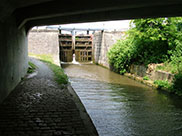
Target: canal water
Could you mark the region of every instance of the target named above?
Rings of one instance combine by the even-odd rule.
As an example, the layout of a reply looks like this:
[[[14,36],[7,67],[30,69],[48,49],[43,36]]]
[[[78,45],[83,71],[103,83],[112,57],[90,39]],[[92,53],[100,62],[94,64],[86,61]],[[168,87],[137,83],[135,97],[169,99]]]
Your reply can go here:
[[[154,90],[144,85],[133,80],[110,71],[102,67],[95,65],[63,65],[64,70],[69,77],[72,86],[80,98],[92,120],[100,136],[182,136],[182,100],[177,97],[169,96],[165,93]]]

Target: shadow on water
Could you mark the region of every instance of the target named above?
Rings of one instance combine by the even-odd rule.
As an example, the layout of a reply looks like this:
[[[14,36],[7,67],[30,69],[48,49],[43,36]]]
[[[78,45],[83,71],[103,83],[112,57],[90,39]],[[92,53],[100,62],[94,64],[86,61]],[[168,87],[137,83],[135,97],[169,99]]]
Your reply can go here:
[[[182,136],[182,100],[176,97],[166,95],[165,93],[154,90],[142,84],[127,78],[123,76],[119,75],[101,67],[93,65],[85,66],[72,65],[67,67],[64,69],[70,78],[70,81],[74,89],[77,93],[85,106],[95,125],[98,131],[100,136],[129,136],[133,135],[140,136]]]

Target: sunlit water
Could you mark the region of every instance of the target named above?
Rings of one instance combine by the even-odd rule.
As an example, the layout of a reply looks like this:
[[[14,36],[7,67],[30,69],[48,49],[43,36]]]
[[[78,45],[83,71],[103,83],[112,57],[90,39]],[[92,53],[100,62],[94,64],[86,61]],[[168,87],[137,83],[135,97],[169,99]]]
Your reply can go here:
[[[176,97],[172,97],[168,95],[158,91],[152,89],[146,86],[128,78],[112,72],[104,68],[94,65],[64,65],[64,70],[68,75],[71,83],[74,89],[80,98],[90,116],[93,121],[100,136],[182,136],[182,100]]]

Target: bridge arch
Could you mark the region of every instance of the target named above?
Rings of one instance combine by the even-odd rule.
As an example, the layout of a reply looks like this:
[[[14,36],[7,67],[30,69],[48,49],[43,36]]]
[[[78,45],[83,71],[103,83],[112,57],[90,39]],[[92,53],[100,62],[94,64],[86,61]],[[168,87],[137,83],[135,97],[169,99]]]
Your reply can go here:
[[[2,102],[18,83],[25,74],[28,66],[27,37],[27,33],[33,26],[48,25],[56,24],[75,23],[83,22],[100,21],[112,20],[131,19],[138,18],[157,17],[182,16],[182,1],[178,0],[152,0],[148,1],[140,0],[132,0],[128,1],[124,0],[94,0],[90,1],[80,0],[77,1],[73,0],[28,0],[30,1],[20,0],[15,1],[13,0],[1,0],[0,7],[0,39],[1,43],[0,50],[1,57],[0,58],[0,66],[1,70],[0,77],[0,102]]]

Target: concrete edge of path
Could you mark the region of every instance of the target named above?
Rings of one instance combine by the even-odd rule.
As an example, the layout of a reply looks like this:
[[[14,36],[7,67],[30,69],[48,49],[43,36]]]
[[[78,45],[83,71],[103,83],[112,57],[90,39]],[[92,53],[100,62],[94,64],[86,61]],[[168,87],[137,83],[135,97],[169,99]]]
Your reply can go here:
[[[68,83],[67,88],[69,92],[73,97],[73,99],[78,109],[79,109],[80,115],[86,128],[89,135],[90,136],[98,136],[98,133],[92,121],[85,108],[80,99],[70,84],[69,85]]]

